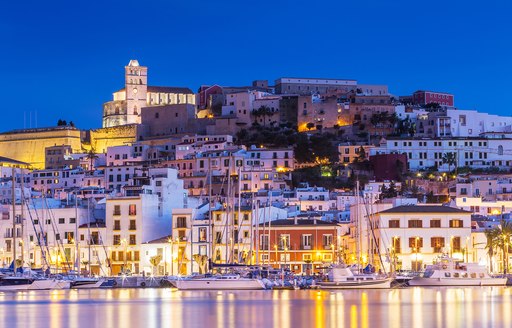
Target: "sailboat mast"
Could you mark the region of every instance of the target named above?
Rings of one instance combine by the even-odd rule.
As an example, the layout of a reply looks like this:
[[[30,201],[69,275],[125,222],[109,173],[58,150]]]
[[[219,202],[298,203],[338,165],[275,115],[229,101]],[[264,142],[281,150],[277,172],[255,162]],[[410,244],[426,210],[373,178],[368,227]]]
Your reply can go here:
[[[227,183],[227,191],[225,199],[225,205],[226,203],[225,212],[225,222],[224,226],[225,244],[225,263],[226,265],[229,261],[229,257],[228,255],[229,253],[230,235],[229,231],[230,201],[231,182],[230,175],[230,171],[231,167],[230,166],[230,162],[231,158],[229,156],[228,158]]]
[[[79,220],[78,215],[77,192],[75,192],[75,235],[74,239],[75,245],[75,270],[76,268],[78,274],[80,274],[80,262],[79,253],[78,234],[78,230]]]
[[[12,207],[13,223],[12,230],[13,234],[12,235],[13,239],[13,243],[12,247],[13,251],[13,263],[14,273],[16,273],[17,266],[16,261],[16,211],[15,207],[16,203],[15,194],[15,169],[13,166],[12,171]]]
[[[211,165],[211,160],[209,156],[208,158],[208,182],[207,180],[208,186],[208,202],[209,202],[208,206],[209,236],[210,245],[209,249],[210,269],[211,270],[212,269],[213,259],[213,248],[214,244],[213,235],[213,230],[212,209],[212,186]],[[171,264],[173,260],[174,259],[171,259]],[[172,234],[171,237],[172,239]]]
[[[92,240],[91,239],[90,220],[90,199],[89,197],[87,203],[88,221],[88,264],[88,274],[90,277],[91,273],[91,244]],[[123,255],[126,257],[126,254]]]
[[[269,189],[269,194],[268,209],[268,213],[269,223],[268,230],[269,238],[270,240],[271,230],[271,222],[272,220],[271,215],[270,206],[272,199],[271,189],[270,191]],[[270,260],[271,246],[269,241],[268,246],[268,252],[269,266],[270,264]],[[277,238],[277,236],[275,233],[275,237]],[[276,259],[276,264],[277,262],[277,257]]]
[[[254,191],[253,194],[252,202],[254,202],[254,207],[253,205],[254,210],[251,216],[253,221],[252,223],[256,222],[255,225],[255,237],[256,257],[255,261],[256,265],[259,265],[259,259],[260,239],[260,233],[259,228],[260,224],[259,213],[259,204],[257,200],[255,200],[254,195]],[[252,173],[251,175],[251,185],[252,183]],[[254,220],[254,216],[256,216],[256,220]],[[251,188],[252,190],[252,185]]]
[[[25,202],[23,188],[24,190],[24,176],[23,169],[20,168],[21,176],[21,187],[20,194],[21,200],[20,204],[21,208],[21,236],[22,240],[21,247],[21,264],[23,267],[24,261],[25,240],[24,238],[25,234],[24,233],[24,206]]]
[[[238,225],[237,229],[238,233],[236,242],[238,258],[237,257],[237,262],[240,257],[240,244],[239,244],[241,225],[242,227],[243,220],[241,217],[241,166],[238,171],[238,211],[237,215],[238,219]]]
[[[355,215],[356,231],[356,251],[357,267],[359,273],[360,271],[360,258],[361,250],[360,252],[361,237],[360,224],[359,193],[359,180],[357,180],[356,183],[355,195],[356,197],[356,211]]]

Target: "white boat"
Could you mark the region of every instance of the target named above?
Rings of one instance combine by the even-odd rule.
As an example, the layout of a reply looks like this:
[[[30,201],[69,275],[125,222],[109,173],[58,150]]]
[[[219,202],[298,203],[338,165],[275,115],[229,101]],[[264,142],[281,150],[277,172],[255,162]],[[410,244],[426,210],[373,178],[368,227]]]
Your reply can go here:
[[[261,279],[239,277],[241,275],[233,274],[227,274],[223,275],[217,275],[209,277],[204,277],[204,276],[179,279],[172,282],[178,289],[183,290],[254,290],[265,289],[265,286]]]
[[[328,281],[321,281],[317,282],[318,287],[322,289],[383,289],[390,288],[392,279],[373,274],[364,274],[354,273],[350,268],[343,264],[332,266],[328,273]]]
[[[485,266],[474,263],[462,263],[450,258],[443,258],[433,265],[428,265],[423,275],[421,276],[415,277],[407,283],[411,286],[505,286],[507,281],[506,277],[501,278],[493,277],[489,274]]]
[[[12,291],[35,290],[47,290],[66,289],[70,289],[70,282],[68,281],[57,279],[38,279],[30,277],[25,277],[7,276],[0,278],[0,291]]]
[[[87,289],[100,288],[101,286],[105,281],[104,279],[98,278],[92,278],[76,276],[74,277],[70,277],[71,288],[78,289]]]

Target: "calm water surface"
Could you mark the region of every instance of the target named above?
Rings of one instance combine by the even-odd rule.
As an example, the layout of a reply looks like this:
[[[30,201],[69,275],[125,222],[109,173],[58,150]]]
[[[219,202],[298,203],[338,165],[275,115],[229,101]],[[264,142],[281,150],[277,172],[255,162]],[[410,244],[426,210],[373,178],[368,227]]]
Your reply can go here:
[[[494,287],[462,288],[416,288],[404,289],[329,292],[323,291],[290,291],[184,292],[168,289],[139,289],[44,291],[9,293],[0,293],[0,327],[149,327],[353,327],[512,327],[512,288]]]

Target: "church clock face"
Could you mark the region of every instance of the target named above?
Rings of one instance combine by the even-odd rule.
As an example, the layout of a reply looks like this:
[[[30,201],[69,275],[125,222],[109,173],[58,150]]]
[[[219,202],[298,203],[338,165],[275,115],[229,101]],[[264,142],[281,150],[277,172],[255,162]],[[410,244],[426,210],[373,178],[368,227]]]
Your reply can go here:
[[[132,91],[132,92],[134,95],[137,94],[138,91],[137,88],[134,88]]]

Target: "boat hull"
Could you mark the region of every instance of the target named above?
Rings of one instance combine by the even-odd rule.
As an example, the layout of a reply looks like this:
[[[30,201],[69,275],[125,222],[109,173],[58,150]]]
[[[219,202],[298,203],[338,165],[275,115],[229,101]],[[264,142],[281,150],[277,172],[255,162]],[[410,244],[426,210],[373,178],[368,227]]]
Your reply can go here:
[[[185,279],[173,281],[173,284],[180,290],[256,290],[265,289],[265,286],[261,280],[257,279],[244,279],[232,280],[210,279]]]
[[[35,290],[47,290],[70,289],[70,282],[61,280],[53,280],[47,279],[49,280],[34,280],[31,284],[9,285],[0,286],[0,291],[14,291]]]
[[[392,279],[378,279],[376,280],[360,280],[352,281],[330,282],[320,282],[317,284],[320,289],[388,289],[391,287],[391,283]]]
[[[415,277],[408,282],[409,286],[505,286],[508,278],[492,278],[480,279],[448,278],[433,278]]]
[[[103,283],[106,280],[100,279],[96,281],[77,281],[73,283],[72,282],[71,288],[76,289],[89,289],[100,288]]]

